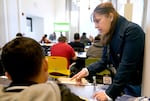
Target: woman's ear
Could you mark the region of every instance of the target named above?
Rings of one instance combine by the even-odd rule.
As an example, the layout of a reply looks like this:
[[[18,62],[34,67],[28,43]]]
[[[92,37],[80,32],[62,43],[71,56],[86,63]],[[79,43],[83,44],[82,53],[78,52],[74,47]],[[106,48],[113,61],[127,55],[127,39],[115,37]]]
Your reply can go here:
[[[110,15],[110,20],[112,23],[113,19],[113,13],[108,14]]]

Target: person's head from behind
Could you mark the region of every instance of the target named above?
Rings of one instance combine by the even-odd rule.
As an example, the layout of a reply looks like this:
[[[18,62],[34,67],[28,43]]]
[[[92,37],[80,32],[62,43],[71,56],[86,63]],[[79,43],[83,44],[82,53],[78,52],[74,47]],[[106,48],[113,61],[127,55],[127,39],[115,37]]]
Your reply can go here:
[[[74,36],[74,40],[79,40],[80,38],[80,34],[79,33],[75,33]]]
[[[114,7],[113,6],[111,2],[104,2],[106,3],[102,3],[97,6],[94,10],[92,16],[93,20],[95,24],[95,27],[99,30],[101,34],[107,34],[111,33],[112,30],[114,30],[116,21],[117,20],[119,15],[118,14]]]
[[[22,37],[24,35],[22,33],[18,33],[17,32],[16,37]]]
[[[98,35],[94,37],[94,43],[99,43],[100,42],[101,44],[101,37],[100,39],[101,35],[99,33]]]
[[[39,43],[34,40],[30,38],[24,37],[20,37],[12,40],[6,44],[4,46],[2,49],[2,54],[1,59],[2,57],[2,62],[6,71],[8,78],[15,82],[28,81],[34,81],[38,83],[46,82],[48,78],[48,74],[47,69],[48,69],[47,64],[47,62],[43,53],[43,51]]]
[[[56,32],[53,32],[53,35],[56,35]]]
[[[44,38],[47,38],[47,34],[44,34]]]
[[[81,34],[84,36],[86,36],[86,33],[84,32]]]
[[[65,36],[61,36],[58,38],[58,42],[62,42],[63,43],[67,42],[67,38]]]

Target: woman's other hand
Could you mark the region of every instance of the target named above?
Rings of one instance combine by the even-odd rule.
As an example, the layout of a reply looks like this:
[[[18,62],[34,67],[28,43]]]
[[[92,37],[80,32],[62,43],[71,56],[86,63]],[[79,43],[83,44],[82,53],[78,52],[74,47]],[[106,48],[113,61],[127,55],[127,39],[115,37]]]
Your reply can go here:
[[[82,78],[86,77],[86,75],[87,77],[89,73],[88,72],[87,68],[83,68],[83,69],[71,78],[71,80],[74,80],[75,79],[77,83],[77,85],[82,85]]]

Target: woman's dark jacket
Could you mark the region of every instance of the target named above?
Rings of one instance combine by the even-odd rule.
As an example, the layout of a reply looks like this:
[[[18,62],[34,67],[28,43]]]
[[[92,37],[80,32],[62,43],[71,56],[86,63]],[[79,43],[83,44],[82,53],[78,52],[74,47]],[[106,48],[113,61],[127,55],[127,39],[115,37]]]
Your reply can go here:
[[[113,80],[113,82],[106,91],[106,94],[113,99],[117,99],[115,98],[120,95],[127,86],[128,85],[132,85],[133,87],[137,85],[141,85],[142,78],[143,60],[144,50],[145,38],[145,34],[139,25],[130,22],[121,16],[119,16],[119,17],[116,24],[115,30],[113,34],[113,36],[108,47],[103,50],[108,50],[104,52],[103,53],[102,60],[90,65],[87,67],[89,71],[90,74],[95,74],[95,72],[99,72],[107,68],[107,65],[110,64],[114,66],[116,68],[117,72],[114,77]]]

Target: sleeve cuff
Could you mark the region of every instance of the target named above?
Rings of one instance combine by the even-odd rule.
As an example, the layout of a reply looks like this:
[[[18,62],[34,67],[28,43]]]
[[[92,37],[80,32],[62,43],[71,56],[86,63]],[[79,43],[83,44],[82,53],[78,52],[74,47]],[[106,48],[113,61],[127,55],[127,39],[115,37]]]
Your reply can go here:
[[[109,101],[113,101],[112,98],[110,98],[104,91],[104,93],[106,96],[108,100]]]
[[[87,68],[83,68],[82,71],[83,69],[86,73],[86,76],[90,75],[89,74],[89,72]]]

